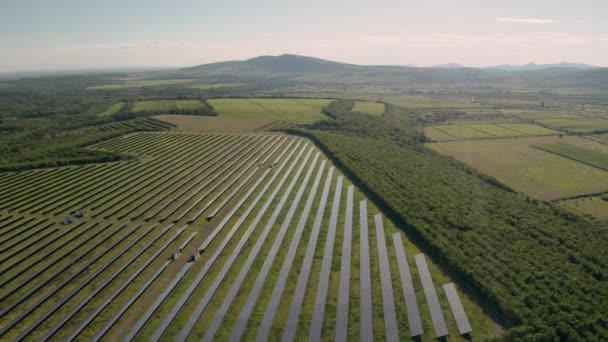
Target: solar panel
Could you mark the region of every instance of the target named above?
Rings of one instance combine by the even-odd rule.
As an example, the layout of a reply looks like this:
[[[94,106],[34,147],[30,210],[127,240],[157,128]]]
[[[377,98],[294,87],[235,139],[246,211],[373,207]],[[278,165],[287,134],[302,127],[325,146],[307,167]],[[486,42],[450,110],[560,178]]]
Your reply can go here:
[[[452,313],[457,324],[458,329],[460,334],[462,335],[470,333],[472,330],[471,326],[455,287],[453,283],[450,283],[443,285],[444,290],[448,300]]]
[[[369,248],[368,225],[366,201],[361,201],[360,204],[360,341],[364,342],[373,341],[372,299],[371,286],[371,278],[370,263]]]
[[[351,260],[352,238],[353,206],[353,198],[354,188],[351,184],[347,189],[347,196],[345,220],[342,251],[339,289],[338,298],[338,303],[335,336],[335,341],[346,341],[347,338],[348,326],[350,291],[350,276]]]
[[[419,272],[425,296],[431,315],[434,330],[436,337],[443,337],[448,335],[447,327],[439,302],[436,292],[424,254],[417,254],[415,257],[417,267]]]
[[[339,211],[340,201],[342,189],[343,177],[339,176],[337,180],[332,207],[327,237],[323,257],[313,310],[309,335],[309,340],[314,341],[319,341],[321,337],[326,301],[332,262],[333,252],[335,241],[337,222]],[[344,290],[340,284],[340,291]],[[349,271],[350,269],[350,261],[349,263]]]
[[[395,248],[396,256],[399,267],[401,281],[403,293],[405,300],[407,314],[410,332],[410,336],[418,336],[423,334],[423,329],[418,306],[409,267],[403,245],[402,239],[400,233],[396,233],[392,235]]]
[[[306,250],[303,262],[298,279],[295,292],[292,298],[291,304],[282,339],[284,341],[294,341],[302,305],[306,291],[307,286],[318,239],[322,223],[334,170],[332,166],[329,170],[320,200],[312,230]]]
[[[380,272],[381,290],[383,305],[385,336],[385,341],[399,341],[398,326],[396,316],[390,268],[382,217],[381,213],[374,216],[377,247],[378,259]]]

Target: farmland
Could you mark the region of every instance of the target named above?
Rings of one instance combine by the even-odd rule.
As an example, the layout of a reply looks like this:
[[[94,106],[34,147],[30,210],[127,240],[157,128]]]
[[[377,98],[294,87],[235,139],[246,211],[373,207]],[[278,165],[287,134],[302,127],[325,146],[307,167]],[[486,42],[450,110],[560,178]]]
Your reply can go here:
[[[571,211],[578,213],[590,215],[593,217],[596,217],[600,219],[608,220],[608,201],[604,200],[601,196],[592,196],[590,197],[586,197],[567,200],[556,202],[561,206]]]
[[[136,154],[144,157],[138,161],[78,166],[0,175],[0,220],[2,271],[0,333],[3,339],[122,339],[178,336],[190,339],[266,336],[276,340],[289,331],[296,340],[307,340],[313,319],[320,322],[320,339],[332,339],[336,333],[337,283],[349,281],[347,320],[343,333],[351,340],[359,337],[358,301],[363,294],[369,295],[373,340],[385,340],[386,295],[395,297],[395,320],[407,322],[402,286],[394,241],[403,243],[424,330],[423,340],[434,340],[433,325],[413,256],[421,250],[390,221],[382,218],[377,208],[306,139],[274,134],[220,134],[144,132],[95,144],[94,149]],[[473,329],[472,336],[481,338],[493,334],[497,326],[467,294],[457,290]],[[450,336],[458,340],[458,330],[442,285],[452,281],[432,260],[427,260]],[[369,261],[370,293],[361,290],[359,263]],[[369,251],[361,255],[362,223],[370,224],[366,234]],[[399,324],[396,334],[404,338],[411,334],[407,324]],[[64,218],[73,216],[75,223],[64,224]],[[82,217],[74,216],[77,208],[86,214]],[[346,267],[350,270],[348,278],[341,277]],[[315,298],[322,298],[324,305],[315,304]],[[341,263],[348,252],[351,261]],[[382,283],[376,275],[383,272]],[[390,283],[391,293],[384,289]],[[344,238],[348,227],[349,239]]]
[[[556,144],[538,145],[533,147],[568,158],[608,171],[608,153],[604,153],[579,147],[575,145],[560,143],[554,143]]]
[[[591,144],[592,142],[576,137],[565,137],[561,139],[557,137],[526,138],[474,141],[458,141],[443,143],[432,143],[428,145],[432,149],[465,162],[474,168],[492,176],[516,190],[539,199],[552,200],[586,194],[608,191],[608,173],[595,167],[551,153],[537,149],[533,146],[550,143],[567,142],[575,145]]]
[[[176,125],[176,130],[183,132],[194,132],[211,133],[215,132],[238,133],[251,132],[261,130],[272,125],[276,121],[264,119],[242,119],[222,117],[197,116],[187,115],[156,115],[156,119]]]
[[[523,136],[552,135],[560,133],[559,132],[535,125],[527,123],[495,123],[479,124],[457,124],[432,126],[424,128],[424,133],[434,141],[440,141],[463,140],[485,138],[485,139],[496,138],[505,138]]]
[[[355,111],[372,114],[375,115],[380,115],[384,112],[385,108],[384,104],[375,102],[363,101],[356,101],[354,106],[352,110]]]
[[[157,86],[176,85],[180,84],[189,83],[194,80],[188,79],[164,79],[162,80],[128,80],[120,82],[99,85],[93,86],[86,88],[89,90],[118,90],[134,88],[151,87]]]
[[[158,100],[156,101],[141,101],[136,103],[133,109],[134,112],[147,111],[158,112],[162,112],[176,110],[194,110],[198,109],[202,107],[200,100]]]
[[[539,119],[535,121],[554,128],[568,131],[577,132],[583,132],[604,131],[608,130],[608,119],[592,118],[581,118],[577,119],[569,118],[563,119]]]
[[[323,99],[279,99],[245,98],[241,99],[235,98],[229,99],[212,99],[208,100],[209,104],[213,107],[220,117],[237,118],[252,118],[257,119],[280,120],[302,123],[307,122],[312,122],[326,117],[321,112],[322,108],[331,102],[331,100]]]
[[[96,115],[99,117],[108,117],[113,115],[122,109],[125,104],[122,102],[117,102],[102,112]]]

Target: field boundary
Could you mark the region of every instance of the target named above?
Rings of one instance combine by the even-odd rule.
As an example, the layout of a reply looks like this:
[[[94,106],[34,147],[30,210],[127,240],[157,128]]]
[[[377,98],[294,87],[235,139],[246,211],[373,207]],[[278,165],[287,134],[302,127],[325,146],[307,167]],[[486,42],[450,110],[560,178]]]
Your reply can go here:
[[[537,145],[530,145],[530,147],[549,153],[568,159],[587,165],[601,170],[608,171],[608,168],[605,168],[598,165],[595,165],[591,163],[583,161],[567,155],[554,151],[549,150]]]

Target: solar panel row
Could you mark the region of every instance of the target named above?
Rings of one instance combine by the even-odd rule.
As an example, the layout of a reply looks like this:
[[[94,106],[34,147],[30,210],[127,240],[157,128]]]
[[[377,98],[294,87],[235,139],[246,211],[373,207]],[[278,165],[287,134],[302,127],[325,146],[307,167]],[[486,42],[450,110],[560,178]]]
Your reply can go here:
[[[450,306],[452,313],[457,324],[458,330],[461,335],[470,333],[472,330],[471,326],[455,287],[453,283],[450,283],[443,285],[444,290]]]
[[[372,301],[371,284],[370,257],[369,247],[368,226],[367,210],[366,201],[361,201],[360,204],[360,341],[364,342],[373,341],[373,335]]]
[[[409,267],[403,245],[402,239],[400,233],[396,233],[392,235],[399,269],[403,293],[405,300],[408,322],[411,336],[418,336],[423,334],[423,329],[418,306]]]
[[[447,326],[442,312],[436,292],[424,254],[417,254],[415,257],[416,264],[419,272],[425,296],[431,315],[434,331],[437,338],[447,336],[448,334]]]
[[[381,290],[383,305],[385,336],[385,341],[399,341],[398,328],[394,300],[390,268],[383,223],[381,214],[377,214],[374,216],[377,247],[378,259],[380,272]]]

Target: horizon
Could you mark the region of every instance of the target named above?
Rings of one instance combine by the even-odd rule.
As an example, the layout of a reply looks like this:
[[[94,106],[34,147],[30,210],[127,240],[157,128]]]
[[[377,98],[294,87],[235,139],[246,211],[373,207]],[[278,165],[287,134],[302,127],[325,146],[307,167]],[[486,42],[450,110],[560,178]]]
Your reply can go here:
[[[177,68],[230,60],[244,60],[262,55],[295,54],[360,65],[389,65],[429,67],[455,63],[470,67],[509,65],[573,63],[608,67],[608,24],[601,16],[608,11],[608,3],[593,0],[583,7],[572,4],[555,5],[549,0],[524,1],[520,0],[490,7],[480,0],[470,0],[455,4],[446,0],[428,4],[410,4],[392,1],[371,2],[363,1],[345,2],[340,0],[328,2],[314,1],[303,5],[285,4],[277,0],[269,0],[252,4],[238,4],[233,1],[212,4],[190,0],[168,5],[156,0],[148,1],[138,0],[125,3],[113,0],[103,2],[63,0],[43,5],[30,0],[23,1],[7,0],[0,15],[0,40],[7,51],[0,56],[0,73],[54,72],[59,71],[124,69]]]

